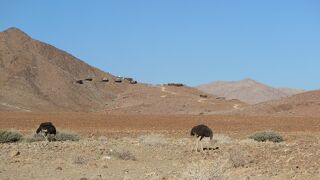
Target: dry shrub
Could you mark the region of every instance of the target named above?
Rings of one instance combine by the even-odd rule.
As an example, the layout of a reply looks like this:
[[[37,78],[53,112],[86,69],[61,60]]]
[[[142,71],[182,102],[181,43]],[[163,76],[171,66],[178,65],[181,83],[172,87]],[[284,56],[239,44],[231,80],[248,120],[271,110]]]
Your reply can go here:
[[[83,157],[81,156],[76,156],[75,158],[74,156],[73,163],[75,164],[82,165],[87,164],[88,161]]]
[[[255,141],[262,142],[270,141],[273,142],[278,143],[283,141],[283,137],[278,133],[270,131],[266,131],[264,132],[258,132],[254,134],[249,137],[250,139],[254,139]]]
[[[26,143],[27,142],[31,142],[29,143],[34,142],[44,141],[45,139],[43,135],[37,134],[29,134],[31,135],[27,135],[25,138]]]
[[[56,135],[48,134],[47,137],[49,141],[79,141],[80,139],[80,138],[79,134],[72,132],[64,130],[62,131],[58,131]],[[26,142],[34,142],[45,141],[45,137],[43,135],[39,134],[30,134],[32,135],[28,135],[25,139]]]
[[[126,160],[126,161],[130,160],[135,161],[137,160],[135,156],[130,152],[125,150],[111,150],[113,151],[109,151],[108,155],[116,158],[122,160]]]
[[[248,152],[242,149],[231,149],[229,152],[229,159],[232,166],[233,167],[235,168],[244,167],[251,163],[252,161],[252,160],[249,155]]]
[[[23,139],[23,135],[19,132],[15,130],[11,129],[13,130],[0,130],[0,143],[7,143],[21,141]]]
[[[193,162],[187,165],[187,166],[182,173],[182,175],[181,179],[192,180],[225,180],[228,178],[225,176],[225,172],[229,169],[228,158],[226,157],[221,157],[217,159],[216,158],[215,162],[203,161]]]
[[[56,135],[52,137],[55,141],[79,141],[80,139],[80,135],[74,132],[68,131],[59,131]]]
[[[211,162],[210,164],[206,164],[206,162],[200,161],[198,162],[193,162],[187,165],[187,166],[183,172],[182,174],[182,178],[180,179],[191,180],[205,180],[209,179],[210,175],[210,170]]]

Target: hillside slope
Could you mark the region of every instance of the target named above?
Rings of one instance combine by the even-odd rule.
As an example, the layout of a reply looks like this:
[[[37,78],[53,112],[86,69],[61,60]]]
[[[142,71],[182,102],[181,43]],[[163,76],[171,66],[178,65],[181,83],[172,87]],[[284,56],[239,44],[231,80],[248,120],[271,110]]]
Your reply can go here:
[[[320,90],[316,90],[314,91],[310,91],[284,98],[278,100],[274,100],[254,105],[250,106],[247,107],[242,110],[238,111],[238,113],[244,114],[261,115],[275,115],[298,116],[314,116],[319,117],[320,115]]]
[[[295,94],[303,92],[303,90],[298,90],[286,88],[279,89],[271,87],[253,80],[251,79],[246,79],[239,81],[218,81],[202,85],[197,86],[198,89],[207,93],[219,96],[225,97],[228,99],[238,99],[242,101],[250,104],[254,104],[280,98],[286,97]]]
[[[0,110],[47,111],[93,111],[99,109],[103,109],[105,102],[113,99],[126,87],[125,83],[120,86],[113,83],[102,83],[100,79],[105,78],[114,79],[115,77],[98,69],[92,67],[82,61],[71,55],[48,44],[33,39],[17,28],[10,28],[0,33],[0,85],[1,89],[0,94]],[[75,82],[88,77],[93,77],[94,81],[84,81],[84,84],[79,84]]]
[[[31,38],[27,34],[16,28],[10,28],[0,33],[0,111],[103,111],[114,113],[132,113],[155,114],[201,114],[222,113],[232,111],[244,107],[246,104],[236,100],[230,101],[222,99],[218,99],[214,96],[201,97],[199,96],[204,93],[194,88],[184,86],[180,87],[164,85],[135,84],[131,84],[129,80],[122,79],[122,82],[114,82],[119,78],[91,66],[71,55],[50,45]],[[108,82],[101,81],[108,78]]]
[[[121,113],[126,112],[130,113],[153,114],[218,114],[230,112],[247,106],[246,104],[237,100],[229,100],[221,99],[215,96],[211,95],[207,95],[207,97],[200,97],[200,95],[204,95],[204,93],[194,88],[189,87],[185,86],[179,87],[165,85],[156,85],[138,84],[138,85],[127,88],[125,92],[121,93],[112,103],[108,105],[106,110],[109,112],[116,112]]]

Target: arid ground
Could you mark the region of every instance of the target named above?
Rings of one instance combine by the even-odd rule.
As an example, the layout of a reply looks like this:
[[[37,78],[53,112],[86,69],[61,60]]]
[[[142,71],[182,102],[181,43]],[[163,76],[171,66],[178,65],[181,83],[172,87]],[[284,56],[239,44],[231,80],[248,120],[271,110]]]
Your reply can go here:
[[[33,113],[11,112],[0,112],[0,129],[13,128],[27,135],[31,135],[41,121],[51,121],[60,129],[81,133],[81,140],[77,142],[24,142],[5,144],[0,144],[0,179],[151,179],[300,179],[320,179],[320,130],[320,118],[293,117],[222,115],[199,116],[185,115],[148,115],[126,114],[90,113]],[[200,123],[208,124],[214,131],[213,141],[206,139],[203,142],[204,147],[215,149],[202,152],[191,151],[196,140],[189,135],[191,127]],[[248,138],[255,131],[271,130],[279,132],[286,141],[279,143],[266,142],[262,143],[256,142]]]
[[[320,137],[320,90],[304,92],[286,88],[273,88],[250,79],[234,82],[225,82],[214,83],[206,87],[204,92],[180,83],[148,84],[138,82],[131,77],[120,77],[93,67],[65,51],[31,37],[18,28],[11,27],[0,33],[0,130],[14,129],[24,134],[24,140],[13,143],[0,143],[0,179],[40,179],[83,179],[234,179],[320,179]],[[51,121],[59,131],[73,132],[81,135],[80,141],[31,142],[25,137],[32,137],[40,122]],[[195,138],[190,136],[190,131],[193,126],[204,123],[214,131],[213,141],[204,138],[203,143],[207,150],[203,152],[196,152],[191,150],[195,143]],[[284,141],[280,143],[265,142],[261,144],[247,137],[258,131],[275,131],[283,135]]]

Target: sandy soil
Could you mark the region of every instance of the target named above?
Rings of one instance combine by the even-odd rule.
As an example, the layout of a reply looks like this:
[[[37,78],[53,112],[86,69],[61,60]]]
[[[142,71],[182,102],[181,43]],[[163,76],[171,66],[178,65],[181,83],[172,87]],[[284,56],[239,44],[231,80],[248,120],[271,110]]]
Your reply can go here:
[[[195,125],[202,123],[206,124],[218,133],[226,133],[240,135],[247,135],[256,131],[263,130],[273,130],[283,132],[320,132],[320,118],[316,117],[286,117],[264,116],[213,115],[199,115],[195,116],[189,115],[152,115],[130,114],[87,113],[65,113],[61,112],[53,113],[40,113],[18,112],[0,112],[0,129],[13,128],[23,132],[29,132],[38,127],[39,123],[45,121],[51,121],[59,128],[73,130],[80,133],[102,135],[109,134],[113,132],[118,133],[133,132],[164,132],[181,134],[182,135],[189,134],[189,130]]]
[[[168,116],[150,115],[126,115],[99,113],[2,113],[0,115],[0,129],[13,128],[28,134],[38,126],[39,122],[49,120],[55,123],[58,129],[68,129],[81,133],[83,138],[78,142],[45,142],[0,144],[0,179],[131,179],[320,179],[320,154],[318,150],[320,146],[320,119],[314,118],[288,117],[261,117],[227,116],[218,115],[212,116],[196,116],[172,115]],[[189,137],[189,131],[192,126],[199,123],[206,123],[216,132],[212,141],[205,139],[203,143],[204,147],[219,148],[215,150],[208,150],[202,153],[191,151],[196,139]],[[274,130],[280,132],[286,140],[281,143],[259,143],[248,139],[249,135],[258,130]]]

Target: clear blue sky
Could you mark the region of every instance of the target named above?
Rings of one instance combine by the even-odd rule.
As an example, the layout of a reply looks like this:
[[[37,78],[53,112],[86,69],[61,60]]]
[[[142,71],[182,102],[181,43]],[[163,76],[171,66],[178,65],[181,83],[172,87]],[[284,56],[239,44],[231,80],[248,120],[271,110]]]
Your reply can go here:
[[[313,89],[319,89],[320,83],[320,1],[316,0],[218,0],[178,0],[126,0],[101,1],[65,0],[44,1],[40,0],[2,0],[0,8],[0,31],[13,26],[19,28],[35,38],[53,45],[70,53],[92,65],[115,75],[128,76],[134,77],[139,81],[151,83],[180,82],[190,85],[195,85],[216,80],[237,80],[249,77],[273,86]]]

